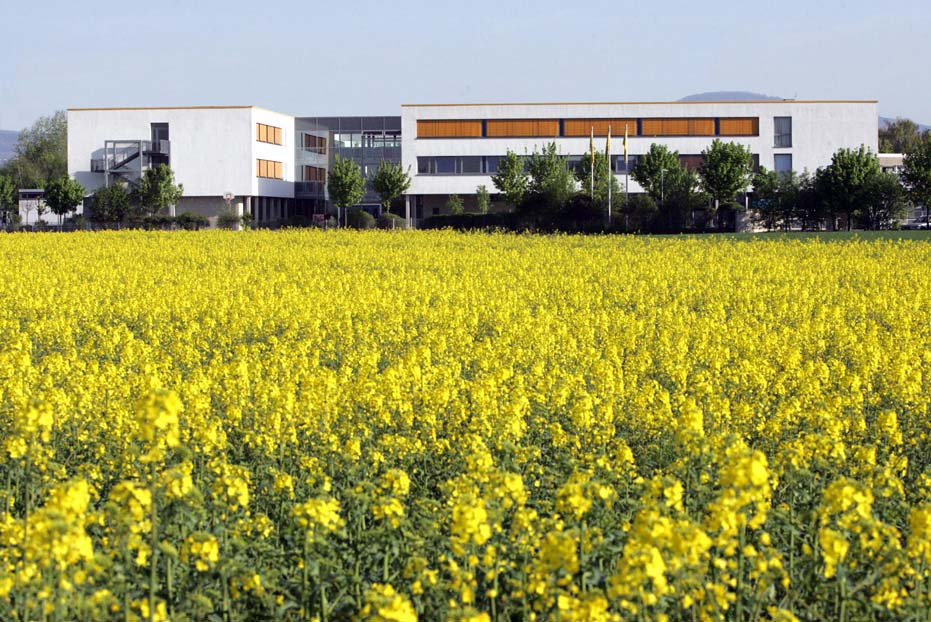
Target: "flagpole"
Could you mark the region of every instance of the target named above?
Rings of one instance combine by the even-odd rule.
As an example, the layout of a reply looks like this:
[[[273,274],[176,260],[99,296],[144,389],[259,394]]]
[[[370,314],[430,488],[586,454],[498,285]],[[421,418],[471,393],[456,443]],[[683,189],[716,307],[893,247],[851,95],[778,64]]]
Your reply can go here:
[[[592,125],[591,129],[590,142],[591,171],[590,178],[590,195],[592,199],[592,202],[594,202],[594,170],[595,166],[594,143],[594,128]]]
[[[607,223],[606,228],[610,228],[612,212],[612,205],[611,201],[612,197],[611,191],[613,171],[612,169],[610,157],[610,145],[611,127],[609,124],[606,142],[606,151],[605,155],[607,163],[607,171],[608,177],[607,181],[608,185],[607,204]]]
[[[628,146],[628,125],[625,124],[624,152],[625,162],[625,233],[629,231],[629,213],[630,209],[629,202],[629,169]]]

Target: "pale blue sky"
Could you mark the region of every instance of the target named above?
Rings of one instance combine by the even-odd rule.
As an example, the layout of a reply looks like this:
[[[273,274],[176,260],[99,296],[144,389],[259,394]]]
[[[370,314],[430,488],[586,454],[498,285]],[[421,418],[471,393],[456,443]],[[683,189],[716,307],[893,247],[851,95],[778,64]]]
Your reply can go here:
[[[931,125],[931,0],[869,2],[862,0],[629,1],[477,0],[449,2],[359,0],[355,2],[196,0],[81,2],[69,0],[0,1],[0,129],[21,129],[39,116],[65,107],[155,105],[256,105],[300,116],[348,114],[398,114],[401,103],[673,100],[694,93],[716,90],[745,90],[806,99],[879,99],[883,116],[906,116]]]

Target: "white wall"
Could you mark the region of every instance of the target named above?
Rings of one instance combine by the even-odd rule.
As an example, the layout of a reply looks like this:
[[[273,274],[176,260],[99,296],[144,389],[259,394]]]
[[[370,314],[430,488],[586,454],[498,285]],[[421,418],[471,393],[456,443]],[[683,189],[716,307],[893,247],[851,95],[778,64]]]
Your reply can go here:
[[[776,153],[792,153],[795,171],[813,170],[830,163],[831,156],[840,147],[858,147],[862,144],[878,152],[878,114],[876,102],[821,102],[775,101],[776,102],[686,103],[466,105],[460,106],[402,106],[403,167],[410,166],[413,173],[410,194],[472,194],[480,183],[495,191],[490,176],[428,176],[416,174],[418,156],[505,155],[507,148],[520,154],[529,154],[555,139],[547,138],[495,138],[417,139],[417,119],[525,119],[709,117],[759,117],[760,135],[755,137],[720,138],[748,145],[753,154],[759,154],[761,165],[772,170]],[[698,154],[710,145],[715,137],[644,137],[630,136],[629,153],[633,155],[645,154],[653,142],[662,143],[683,155]],[[787,149],[774,149],[774,119],[778,116],[791,116],[793,123],[793,145]],[[589,137],[555,138],[559,152],[568,155],[583,155],[589,151]],[[623,154],[623,128],[612,128],[611,152],[615,154]],[[596,137],[596,149],[604,151],[605,137]],[[630,179],[630,192],[640,192],[640,187]],[[618,178],[623,189],[624,177],[619,174]]]
[[[150,140],[152,123],[168,122],[171,147],[170,161],[177,182],[184,185],[184,196],[221,196],[227,191],[239,196],[293,197],[294,125],[293,117],[251,107],[192,107],[184,108],[111,109],[73,109],[68,111],[68,172],[91,192],[104,184],[104,174],[90,172],[92,158],[100,157],[106,140]],[[274,180],[259,180],[256,175],[256,158],[282,161],[287,183]],[[255,125],[256,121],[282,127],[284,146],[257,143]]]

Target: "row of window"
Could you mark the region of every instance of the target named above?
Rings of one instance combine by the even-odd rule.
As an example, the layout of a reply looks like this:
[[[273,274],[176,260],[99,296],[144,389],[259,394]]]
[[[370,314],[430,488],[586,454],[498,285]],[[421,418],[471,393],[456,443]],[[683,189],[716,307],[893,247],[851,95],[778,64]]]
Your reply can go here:
[[[499,162],[506,156],[434,156],[432,157],[417,157],[417,164],[418,174],[423,175],[492,175],[498,172]],[[623,155],[616,155],[612,157],[615,171],[623,173],[627,171]],[[574,170],[586,156],[563,156],[566,160],[569,167]],[[639,160],[639,156],[631,154],[628,158],[628,165],[631,171]],[[525,171],[529,169],[530,156],[519,156],[523,162]]]
[[[263,142],[278,145],[282,145],[283,143],[281,128],[259,123],[256,123],[256,140],[259,142]]]
[[[326,181],[326,169],[321,167],[307,166],[303,166],[303,181],[324,182]]]
[[[624,135],[653,137],[658,136],[759,136],[759,117],[709,117],[705,118],[637,118],[537,119],[417,120],[417,138],[533,137],[589,137],[593,131],[596,136],[606,136],[609,130],[616,136]],[[789,122],[789,133],[791,137],[791,118],[785,117]]]
[[[303,136],[303,150],[319,154],[326,155],[327,151],[327,138],[306,133]]]
[[[417,157],[417,174],[422,175],[492,175],[497,173],[499,162],[506,156],[433,156],[433,157]],[[626,163],[623,155],[613,155],[611,158],[614,172],[621,174],[631,172],[639,162],[641,155],[629,155]],[[779,172],[787,172],[792,170],[792,154],[774,154],[774,171]],[[704,156],[700,154],[683,154],[678,157],[682,165],[693,170],[699,169],[704,162]],[[588,155],[563,156],[571,170],[575,170]],[[519,156],[524,164],[525,171],[529,169],[530,156]],[[753,170],[759,169],[759,154],[753,154]]]
[[[256,160],[257,168],[256,173],[257,177],[283,180],[284,179],[282,162],[281,162],[258,159]]]
[[[333,133],[334,146],[338,148],[358,148],[401,147],[401,133],[398,131],[371,131],[359,133]]]

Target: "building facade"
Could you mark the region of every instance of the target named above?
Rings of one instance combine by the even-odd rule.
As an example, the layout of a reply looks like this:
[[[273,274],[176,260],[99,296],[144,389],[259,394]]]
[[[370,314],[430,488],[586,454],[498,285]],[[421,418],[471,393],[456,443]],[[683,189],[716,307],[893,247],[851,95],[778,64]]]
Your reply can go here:
[[[90,192],[113,183],[135,184],[146,170],[163,163],[172,166],[176,182],[183,185],[183,197],[175,209],[176,213],[187,211],[213,217],[227,206],[223,195],[232,194],[231,206],[240,213],[251,214],[256,222],[284,219],[294,212],[295,176],[295,126],[293,117],[251,106],[225,107],[172,107],[150,108],[74,109],[68,110],[68,172]]]
[[[232,207],[260,224],[270,224],[296,217],[319,220],[334,212],[325,188],[328,174],[336,156],[355,160],[367,181],[367,193],[359,207],[376,213],[379,199],[370,184],[380,161],[398,162],[412,174],[404,210],[413,222],[445,212],[450,195],[460,195],[468,211],[474,204],[476,189],[483,185],[492,194],[492,207],[504,208],[491,179],[501,158],[511,151],[526,158],[552,141],[571,166],[587,154],[593,132],[600,152],[610,129],[612,137],[612,168],[622,187],[635,194],[643,190],[628,174],[654,142],[679,152],[682,163],[695,169],[701,165],[703,152],[715,139],[742,143],[750,149],[757,165],[778,171],[812,171],[829,164],[836,149],[865,146],[876,152],[878,147],[877,101],[824,101],[770,100],[728,102],[681,102],[404,105],[399,116],[296,117],[249,106],[71,109],[68,113],[68,171],[91,192],[110,183],[135,183],[146,169],[164,163],[171,166],[185,193],[175,212],[191,211],[214,217],[226,205],[223,195],[233,194]],[[625,133],[629,158],[623,156]]]
[[[596,139],[596,149],[603,152],[609,128],[612,135],[612,165],[623,190],[627,182],[630,194],[643,191],[627,173],[655,142],[678,152],[684,165],[696,168],[701,165],[701,153],[716,139],[741,143],[749,147],[757,164],[778,171],[812,171],[829,164],[835,151],[842,147],[855,148],[864,145],[876,152],[878,148],[878,117],[876,101],[812,101],[778,100],[770,101],[712,102],[423,105],[402,106],[403,165],[415,171],[409,191],[416,218],[443,213],[449,194],[472,197],[480,184],[495,193],[491,178],[501,157],[510,151],[526,157],[552,141],[571,164],[588,153],[592,132]],[[628,135],[627,167],[623,153],[623,136]]]

